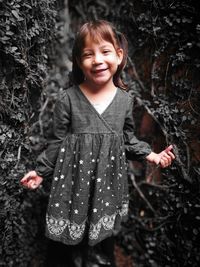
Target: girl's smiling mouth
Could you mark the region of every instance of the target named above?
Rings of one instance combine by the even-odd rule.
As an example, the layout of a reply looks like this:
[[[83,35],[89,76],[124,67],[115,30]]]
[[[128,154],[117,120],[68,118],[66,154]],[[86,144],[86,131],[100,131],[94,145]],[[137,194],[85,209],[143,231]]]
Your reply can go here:
[[[106,68],[102,69],[96,69],[92,70],[92,73],[97,74],[99,74],[104,72],[109,68]]]

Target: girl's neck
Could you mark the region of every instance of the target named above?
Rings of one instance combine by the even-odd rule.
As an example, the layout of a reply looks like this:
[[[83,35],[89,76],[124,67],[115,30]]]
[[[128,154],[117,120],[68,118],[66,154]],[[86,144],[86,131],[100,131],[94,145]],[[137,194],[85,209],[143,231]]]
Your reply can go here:
[[[91,84],[87,81],[84,81],[80,86],[81,90],[88,92],[90,94],[102,94],[112,92],[116,90],[116,87],[113,82],[105,84],[106,85],[98,85],[94,84],[96,85]]]
[[[79,85],[80,90],[84,93],[87,98],[92,102],[101,102],[105,101],[111,97],[112,97],[114,93],[115,93],[117,89],[114,84],[114,83],[104,86],[97,86],[93,87],[85,81],[83,83]]]

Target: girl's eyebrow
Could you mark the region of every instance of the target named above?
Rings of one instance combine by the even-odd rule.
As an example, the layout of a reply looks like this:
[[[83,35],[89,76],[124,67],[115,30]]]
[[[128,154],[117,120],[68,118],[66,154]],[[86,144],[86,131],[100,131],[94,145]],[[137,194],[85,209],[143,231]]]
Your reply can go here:
[[[100,46],[100,49],[109,48],[113,47],[112,46],[112,44],[108,44]],[[89,47],[85,47],[84,49],[83,47],[83,51],[88,51],[93,50],[93,49]]]
[[[82,54],[88,52],[92,52],[92,49],[88,48],[84,48],[82,51]]]
[[[110,47],[108,48],[112,47],[112,44],[107,44],[99,47],[102,48],[107,48]]]

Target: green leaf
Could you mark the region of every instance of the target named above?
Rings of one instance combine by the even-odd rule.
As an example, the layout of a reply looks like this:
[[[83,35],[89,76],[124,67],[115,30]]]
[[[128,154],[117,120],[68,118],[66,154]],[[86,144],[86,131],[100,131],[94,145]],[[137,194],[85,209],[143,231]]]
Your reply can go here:
[[[6,35],[11,36],[15,33],[12,33],[14,32],[8,31],[7,30]]]
[[[15,18],[20,19],[18,12],[15,10],[13,10],[11,11]]]
[[[16,10],[12,10],[12,13],[14,16],[18,21],[22,21],[23,19],[23,18],[19,16],[18,12]]]
[[[15,52],[18,48],[16,47],[12,47],[11,50],[11,52]]]
[[[0,39],[3,41],[11,40],[10,39],[10,37],[6,36],[5,36]]]

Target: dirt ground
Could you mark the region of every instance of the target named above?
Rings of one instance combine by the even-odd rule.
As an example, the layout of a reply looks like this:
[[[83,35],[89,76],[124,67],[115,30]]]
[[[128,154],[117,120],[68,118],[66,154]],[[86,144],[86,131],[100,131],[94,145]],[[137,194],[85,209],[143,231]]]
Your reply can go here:
[[[115,255],[117,267],[134,267],[134,265],[133,265],[131,257],[124,254],[123,250],[118,246],[115,246]]]

